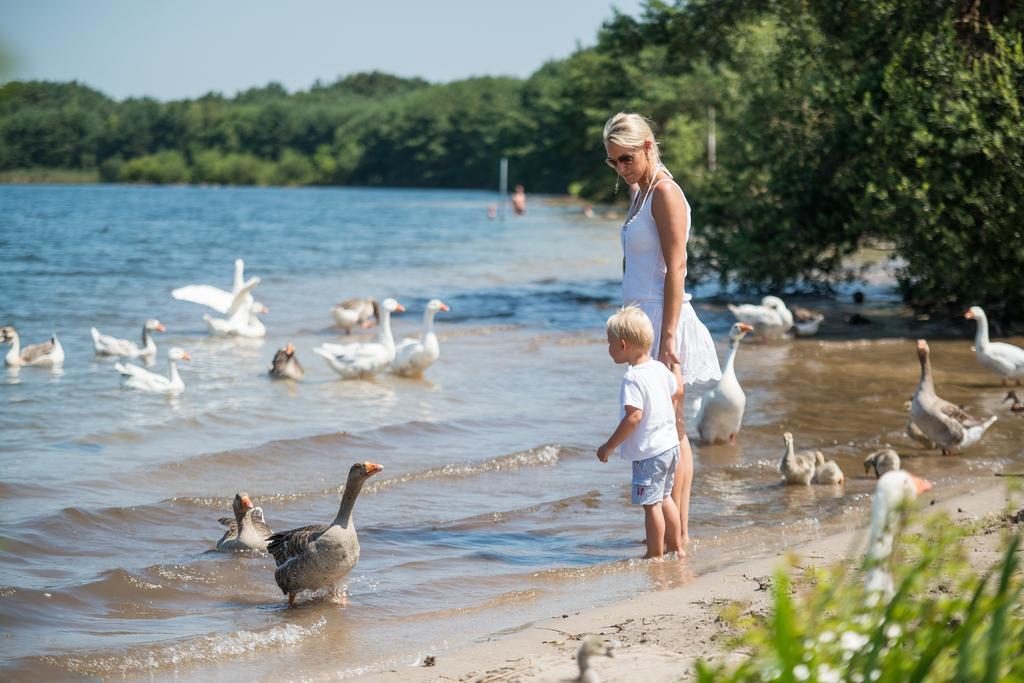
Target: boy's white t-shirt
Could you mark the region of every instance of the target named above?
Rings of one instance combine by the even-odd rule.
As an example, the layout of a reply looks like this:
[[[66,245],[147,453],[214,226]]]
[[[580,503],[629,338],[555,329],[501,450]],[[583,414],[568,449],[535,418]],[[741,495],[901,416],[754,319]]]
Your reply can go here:
[[[619,452],[622,460],[635,461],[650,458],[679,445],[672,396],[677,390],[676,378],[663,363],[652,359],[642,364],[630,366],[625,372],[620,389],[620,419],[625,416],[625,406],[632,406],[643,410],[643,416],[636,428],[620,447]]]

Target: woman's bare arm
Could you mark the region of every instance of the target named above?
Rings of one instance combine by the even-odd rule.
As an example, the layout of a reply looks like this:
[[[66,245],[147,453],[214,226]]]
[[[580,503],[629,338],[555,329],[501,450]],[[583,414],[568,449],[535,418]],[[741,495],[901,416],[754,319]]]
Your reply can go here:
[[[667,268],[665,279],[663,313],[659,352],[659,359],[670,368],[681,361],[675,352],[677,341],[676,334],[683,298],[686,263],[686,236],[689,228],[685,202],[681,194],[670,181],[661,183],[655,188],[652,203],[652,214],[657,225],[662,251]]]

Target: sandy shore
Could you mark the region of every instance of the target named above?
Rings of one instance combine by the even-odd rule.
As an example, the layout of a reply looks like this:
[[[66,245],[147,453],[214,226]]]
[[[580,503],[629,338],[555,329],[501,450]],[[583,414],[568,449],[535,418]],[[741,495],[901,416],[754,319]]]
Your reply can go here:
[[[612,658],[595,658],[592,665],[604,682],[643,680],[647,683],[688,680],[694,676],[696,660],[724,658],[731,630],[718,616],[725,605],[739,602],[750,612],[768,614],[771,597],[771,577],[783,562],[780,557],[751,560],[694,577],[687,585],[669,590],[650,592],[603,607],[563,615],[527,627],[521,632],[452,650],[436,652],[431,666],[411,666],[375,674],[359,680],[382,681],[503,681],[557,682],[578,680],[574,655],[583,637],[594,634],[619,642]],[[973,564],[988,567],[997,560],[999,535],[991,532],[1009,500],[1007,491],[998,480],[992,486],[943,500],[941,491],[918,502],[920,508],[945,509],[957,522],[966,524],[987,518],[992,522],[967,540]],[[800,566],[831,564],[847,557],[860,557],[865,543],[865,529],[832,535],[791,549],[799,558]],[[864,526],[871,520],[865,511]]]

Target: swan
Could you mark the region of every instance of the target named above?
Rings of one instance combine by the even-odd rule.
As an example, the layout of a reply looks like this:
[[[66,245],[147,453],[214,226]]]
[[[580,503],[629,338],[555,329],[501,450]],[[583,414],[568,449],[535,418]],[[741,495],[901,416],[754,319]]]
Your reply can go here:
[[[216,548],[221,551],[265,550],[272,532],[263,517],[262,509],[255,507],[247,493],[240,492],[235,495],[232,505],[235,518],[225,517],[219,519],[220,523],[228,527],[223,536],[218,542]]]
[[[973,306],[964,314],[965,318],[975,320],[977,324],[975,340],[975,350],[979,363],[999,375],[1004,386],[1014,379],[1019,387],[1024,376],[1024,349],[1007,343],[989,341],[988,324],[986,315],[983,309],[977,306]]]
[[[96,355],[107,356],[119,356],[131,358],[143,357],[151,360],[156,354],[157,348],[151,332],[165,332],[165,326],[155,319],[149,319],[144,324],[142,332],[142,347],[131,341],[102,334],[94,327],[90,328]]]
[[[366,378],[371,377],[388,367],[395,358],[395,347],[390,324],[390,317],[393,312],[401,312],[405,310],[403,306],[393,298],[385,298],[381,304],[380,327],[377,340],[372,342],[341,344],[325,343],[312,351],[324,358],[328,365],[344,379]]]
[[[293,606],[296,595],[301,591],[330,588],[336,598],[341,597],[337,584],[358,562],[360,549],[352,515],[354,504],[366,480],[383,469],[381,465],[363,461],[351,467],[337,515],[330,525],[318,524],[310,525],[274,534],[269,537],[268,551],[276,561],[275,581],[287,598],[289,606]]]
[[[729,335],[729,348],[721,380],[701,398],[697,410],[698,431],[701,441],[711,444],[727,442],[733,446],[736,442],[736,436],[741,426],[746,400],[745,394],[736,377],[734,365],[740,342],[753,328],[747,323],[738,322],[732,325]]]
[[[738,307],[729,303],[728,307],[738,321],[746,323],[752,326],[756,334],[766,339],[777,339],[786,333],[793,325],[793,315],[780,298],[773,296],[765,296],[762,300],[760,305],[745,304]]]
[[[984,421],[973,417],[954,404],[939,397],[935,393],[929,356],[929,346],[923,338],[916,342],[921,370],[921,378],[912,400],[911,419],[924,435],[941,449],[944,455],[966,448],[979,441],[985,431],[998,419],[995,415]]]
[[[921,494],[933,488],[931,482],[917,477],[903,470],[894,470],[884,473],[879,479],[872,498],[872,512],[866,563],[868,571],[866,577],[866,588],[869,594],[889,598],[894,594],[893,578],[885,565],[892,555],[893,541],[901,511]]]
[[[208,314],[204,314],[203,319],[207,324],[211,333],[215,336],[237,336],[251,338],[263,338],[266,334],[266,328],[256,314],[269,312],[266,306],[254,300],[251,292],[262,280],[258,277],[253,277],[244,284],[235,295],[231,305],[225,313],[228,318],[215,318]]]
[[[865,458],[864,463],[865,475],[873,469],[877,479],[889,471],[900,470],[901,464],[899,456],[897,452],[890,448],[886,448],[874,452]]]
[[[191,361],[191,356],[181,348],[175,347],[168,351],[168,377],[157,374],[133,364],[116,363],[115,368],[122,376],[122,387],[146,391],[151,393],[178,394],[184,392],[185,386],[179,374],[176,362],[180,360]]]
[[[786,484],[809,485],[814,475],[818,456],[824,457],[819,451],[809,450],[794,453],[793,436],[789,431],[783,434],[786,447],[779,468],[785,479]]]
[[[304,370],[295,354],[295,347],[289,342],[284,349],[278,350],[273,359],[272,364],[269,370],[269,374],[276,379],[286,379],[301,380],[304,376]]]
[[[576,657],[580,673],[578,679],[582,683],[600,683],[600,679],[595,671],[590,668],[589,661],[591,657],[598,656],[602,656],[613,657],[613,645],[605,642],[601,638],[592,635],[586,637],[578,649]]]
[[[424,315],[424,332],[419,339],[413,338],[405,340],[396,347],[395,356],[391,366],[393,371],[397,374],[405,376],[419,376],[439,358],[440,352],[438,341],[433,328],[434,316],[439,312],[446,312],[450,310],[449,306],[438,299],[432,299],[427,304]]]
[[[171,294],[174,299],[186,301],[209,307],[220,314],[227,314],[233,303],[235,297],[246,284],[244,276],[244,260],[236,259],[234,263],[234,274],[232,288],[229,292],[210,285],[189,285],[172,290]],[[252,305],[257,304],[251,297],[247,302]]]
[[[337,325],[349,333],[357,325],[367,328],[372,326],[371,317],[379,319],[378,306],[376,301],[371,298],[352,298],[332,306],[331,311]]]
[[[64,350],[55,332],[49,341],[27,346],[23,348],[20,345],[20,338],[16,330],[12,325],[0,329],[0,343],[9,343],[11,347],[5,356],[5,364],[12,367],[31,366],[50,366],[57,367],[62,366],[65,359]]]
[[[814,484],[825,485],[844,485],[844,475],[835,460],[825,461],[824,456],[820,451],[815,451],[815,469],[812,481]]]
[[[816,335],[820,326],[825,317],[823,313],[802,307],[795,307],[793,310],[793,329],[796,336],[804,337]]]

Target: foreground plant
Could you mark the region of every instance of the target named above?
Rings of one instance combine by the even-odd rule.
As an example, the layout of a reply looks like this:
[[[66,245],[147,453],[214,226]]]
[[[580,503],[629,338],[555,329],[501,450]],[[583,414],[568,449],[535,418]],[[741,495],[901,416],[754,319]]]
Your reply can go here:
[[[735,647],[750,656],[738,666],[698,664],[698,681],[766,681],[835,683],[842,680],[856,683],[938,681],[1007,681],[1024,679],[1024,583],[1020,569],[1021,532],[1003,537],[1001,561],[981,574],[969,566],[962,541],[966,533],[943,514],[928,519],[921,534],[903,534],[892,570],[896,589],[892,599],[866,590],[862,573],[843,566],[827,570],[808,570],[793,588],[789,572],[781,571],[776,575],[773,610],[767,618],[737,617],[731,621],[742,630]]]

